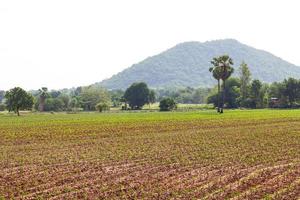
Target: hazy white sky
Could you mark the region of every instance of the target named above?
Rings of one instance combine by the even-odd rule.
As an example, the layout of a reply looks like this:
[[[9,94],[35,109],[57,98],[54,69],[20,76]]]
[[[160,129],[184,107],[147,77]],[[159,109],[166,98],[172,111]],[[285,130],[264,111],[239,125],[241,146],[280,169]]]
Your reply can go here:
[[[48,0],[1,0],[0,5],[0,66],[1,72],[0,89],[8,89],[14,86],[20,86],[26,89],[36,89],[43,86],[53,89],[92,84],[110,76],[148,57],[161,52],[179,43],[187,41],[204,41],[217,39],[232,38],[257,48],[266,50],[288,61],[300,66],[300,28],[299,24],[300,16],[300,1],[296,0],[160,0],[84,0]]]

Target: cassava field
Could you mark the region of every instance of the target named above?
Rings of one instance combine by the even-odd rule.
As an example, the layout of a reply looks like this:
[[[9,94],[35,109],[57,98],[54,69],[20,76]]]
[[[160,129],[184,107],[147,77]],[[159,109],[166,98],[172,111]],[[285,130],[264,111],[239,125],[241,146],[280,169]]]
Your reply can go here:
[[[75,114],[24,114],[20,117],[4,114],[0,115],[0,199],[137,199],[300,199],[300,110],[256,110],[254,111],[228,111],[223,115],[218,115],[213,111],[154,113],[122,113],[100,114],[95,113]]]

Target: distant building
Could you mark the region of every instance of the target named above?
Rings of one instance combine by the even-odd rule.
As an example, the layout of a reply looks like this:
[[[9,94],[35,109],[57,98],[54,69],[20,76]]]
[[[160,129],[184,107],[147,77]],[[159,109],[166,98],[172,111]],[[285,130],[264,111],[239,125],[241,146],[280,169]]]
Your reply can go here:
[[[280,100],[278,98],[274,97],[273,97],[271,98],[270,99],[270,107],[273,108],[278,108],[280,105]]]

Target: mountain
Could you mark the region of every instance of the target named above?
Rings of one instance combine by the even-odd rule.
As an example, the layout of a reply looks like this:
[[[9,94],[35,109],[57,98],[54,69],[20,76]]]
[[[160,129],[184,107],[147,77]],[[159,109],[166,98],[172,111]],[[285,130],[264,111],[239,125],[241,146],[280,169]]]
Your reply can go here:
[[[212,87],[217,83],[211,76],[208,70],[211,65],[210,62],[213,57],[225,54],[227,54],[232,57],[236,68],[244,61],[247,63],[251,71],[253,79],[258,79],[264,82],[269,82],[280,81],[289,77],[300,78],[300,68],[273,55],[265,51],[256,49],[241,43],[236,40],[230,39],[218,40],[201,43],[199,42],[187,42],[179,44],[174,47],[155,56],[148,58],[113,76],[109,79],[104,80],[98,84],[109,89],[124,89],[134,82],[143,81],[153,88],[178,87],[184,87],[188,86],[195,87]],[[237,70],[234,75],[237,76]]]

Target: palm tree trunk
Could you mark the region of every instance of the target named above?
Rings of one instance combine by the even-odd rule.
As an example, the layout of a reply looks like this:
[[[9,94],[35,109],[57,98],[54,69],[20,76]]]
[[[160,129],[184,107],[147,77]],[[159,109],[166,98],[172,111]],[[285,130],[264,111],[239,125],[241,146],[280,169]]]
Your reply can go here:
[[[44,98],[40,98],[40,100],[39,111],[42,112],[44,111],[45,103],[45,99]]]
[[[220,80],[218,80],[218,95],[217,99],[218,97],[217,102],[218,105],[217,112],[220,113]]]
[[[222,99],[221,112],[219,113],[223,113],[224,104],[225,100],[225,80],[223,80],[223,88],[222,95]]]

